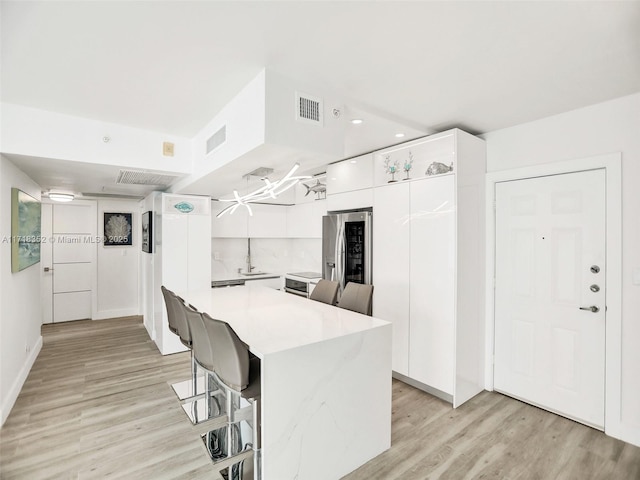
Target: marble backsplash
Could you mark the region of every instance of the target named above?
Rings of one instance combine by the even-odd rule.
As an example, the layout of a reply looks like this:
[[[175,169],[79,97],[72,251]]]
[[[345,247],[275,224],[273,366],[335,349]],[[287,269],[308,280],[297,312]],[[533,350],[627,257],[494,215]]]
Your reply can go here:
[[[280,274],[305,271],[321,272],[322,239],[279,239],[257,238],[251,240],[251,262],[256,271],[261,271]],[[212,279],[223,279],[232,277],[237,275],[238,268],[246,269],[247,243],[247,238],[212,238]]]

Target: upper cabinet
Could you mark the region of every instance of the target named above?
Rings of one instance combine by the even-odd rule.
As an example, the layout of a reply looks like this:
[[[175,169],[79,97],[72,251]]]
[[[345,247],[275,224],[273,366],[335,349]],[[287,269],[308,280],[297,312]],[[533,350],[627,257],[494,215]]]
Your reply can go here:
[[[229,202],[212,201],[211,226],[211,237],[218,237],[245,238],[248,236],[248,212],[246,208],[240,206],[232,215],[228,212],[220,217],[216,217],[221,211],[229,206]]]
[[[327,168],[327,195],[331,195],[369,188],[373,187],[373,157],[371,153],[329,165]]]
[[[281,205],[257,204],[252,204],[251,207],[253,214],[247,217],[247,236],[250,238],[285,238],[287,234],[287,217],[286,212],[289,207]],[[246,210],[243,206],[242,210]]]
[[[322,238],[322,217],[327,213],[327,200],[316,200],[311,203],[301,203],[287,207],[286,234],[287,238]]]

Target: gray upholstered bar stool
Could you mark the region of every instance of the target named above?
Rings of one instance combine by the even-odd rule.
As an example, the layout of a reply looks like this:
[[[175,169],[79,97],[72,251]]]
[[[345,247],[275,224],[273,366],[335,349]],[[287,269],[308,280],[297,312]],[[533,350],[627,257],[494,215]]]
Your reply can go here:
[[[214,319],[203,312],[202,317],[213,350],[214,370],[218,383],[225,391],[227,418],[227,437],[226,444],[230,446],[242,444],[232,437],[240,430],[237,426],[242,420],[249,419],[248,412],[251,417],[252,438],[251,449],[235,452],[230,448],[224,461],[215,465],[220,470],[239,462],[241,457],[245,459],[248,452],[253,452],[253,465],[254,479],[260,479],[261,463],[261,443],[260,360],[251,354],[248,346],[241,340],[233,329],[228,323]],[[242,398],[249,403],[249,407],[240,408]]]
[[[192,375],[191,379],[175,383],[171,385],[174,391],[180,400],[187,400],[205,392],[203,383],[198,389],[199,380],[203,377],[198,377],[197,366],[194,360],[190,333],[182,308],[184,301],[172,291],[161,285],[161,290],[164,298],[165,306],[167,311],[168,325],[170,331],[180,337],[181,342],[191,351],[191,365]]]
[[[199,395],[181,406],[194,425],[223,415],[224,411],[217,397],[223,394],[213,376],[213,354],[212,347],[202,320],[202,314],[191,306],[181,302],[177,307],[181,314],[177,318],[183,318],[189,329],[191,338],[192,356],[194,364],[204,371],[204,395]]]
[[[346,286],[338,303],[338,307],[350,310],[370,316],[372,315],[372,303],[373,285],[361,284],[350,282]]]
[[[313,290],[309,298],[313,300],[325,303],[332,305],[336,304],[339,286],[339,282],[321,279]]]

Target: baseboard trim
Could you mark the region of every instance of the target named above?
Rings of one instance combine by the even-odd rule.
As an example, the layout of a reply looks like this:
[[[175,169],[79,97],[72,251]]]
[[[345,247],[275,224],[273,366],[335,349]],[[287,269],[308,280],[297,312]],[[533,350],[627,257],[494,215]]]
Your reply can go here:
[[[18,376],[9,390],[6,398],[4,399],[0,408],[0,429],[8,417],[15,403],[35,361],[41,351],[43,343],[43,337],[40,335],[37,340],[21,369]]]
[[[95,320],[100,320],[117,318],[126,317],[135,317],[139,316],[138,309],[136,306],[136,308],[116,309],[112,310],[108,310],[98,311],[92,319]]]
[[[445,401],[453,404],[453,397],[452,395],[413,379],[394,371],[393,370],[392,377],[397,379],[412,386],[432,395]]]

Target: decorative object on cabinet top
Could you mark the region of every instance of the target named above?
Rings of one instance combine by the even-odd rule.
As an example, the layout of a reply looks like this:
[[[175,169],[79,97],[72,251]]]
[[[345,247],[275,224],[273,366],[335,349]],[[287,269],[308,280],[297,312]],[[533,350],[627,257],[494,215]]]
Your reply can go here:
[[[279,180],[272,182],[264,175],[261,179],[266,184],[254,191],[242,196],[235,189],[233,192],[234,198],[230,199],[219,199],[220,202],[235,202],[220,211],[216,216],[217,219],[226,213],[233,214],[239,206],[244,206],[252,217],[253,212],[249,204],[261,201],[267,199],[274,199],[282,193],[292,187],[300,181],[311,178],[310,176],[293,176],[293,173],[300,167],[300,163],[295,163],[288,173]],[[254,175],[255,171],[244,175],[248,180],[250,176]]]
[[[453,171],[453,162],[448,166],[442,163],[438,162],[433,162],[428,168],[424,174],[428,176],[438,175],[446,173]]]
[[[386,173],[391,174],[391,178],[392,179],[387,182],[390,183],[396,182],[395,177],[395,173],[397,173],[399,165],[399,162],[395,159],[392,163],[391,156],[386,154],[384,164]]]
[[[374,185],[379,186],[390,183],[388,177],[391,173],[392,181],[396,179],[389,167],[395,165],[395,173],[404,173],[401,180],[413,180],[418,178],[434,164],[443,164],[440,168],[431,167],[431,171],[435,174],[452,173],[451,167],[456,159],[456,147],[455,132],[445,132],[390,147],[373,153],[374,163]]]
[[[176,209],[180,212],[183,213],[189,213],[193,211],[194,209],[194,205],[188,202],[182,201],[182,202],[175,204],[174,207]]]
[[[409,174],[413,164],[413,156],[411,152],[409,150],[408,157],[404,162],[403,165],[403,169],[406,173],[406,177],[402,180],[409,180],[410,178]]]
[[[326,183],[321,183],[319,179],[327,177],[325,171],[323,173],[312,176],[315,182],[310,185],[306,183],[301,182],[301,184],[306,190],[305,197],[312,193],[316,194],[316,200],[326,199]]]

